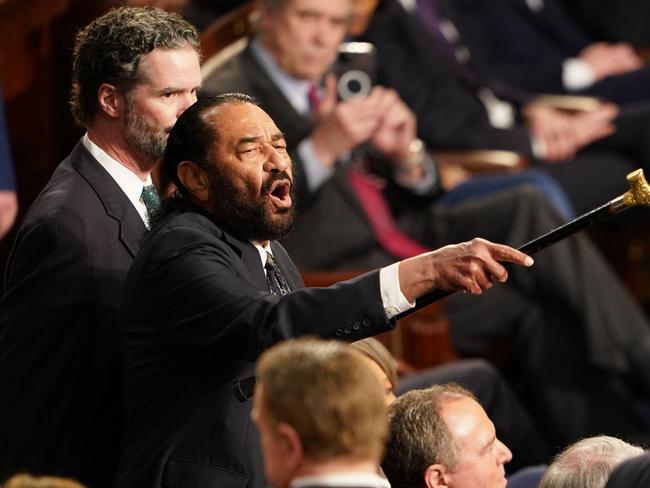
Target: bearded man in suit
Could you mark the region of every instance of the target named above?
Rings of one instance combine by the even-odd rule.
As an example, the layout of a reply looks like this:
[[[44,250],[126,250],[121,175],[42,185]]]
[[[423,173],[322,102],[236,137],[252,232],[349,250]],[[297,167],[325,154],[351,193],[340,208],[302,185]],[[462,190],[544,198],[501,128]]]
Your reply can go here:
[[[434,289],[459,290],[477,294],[508,277],[499,260],[530,266],[532,259],[509,247],[482,240],[448,246],[401,261],[331,287],[305,289],[296,266],[277,239],[288,233],[294,220],[293,172],[284,137],[271,118],[244,94],[227,94],[199,101],[182,114],[171,132],[164,160],[165,170],[179,191],[164,204],[159,223],[151,230],[129,272],[125,287],[123,332],[128,416],[127,438],[115,486],[120,488],[150,486],[260,487],[265,485],[258,436],[251,423],[250,383],[259,354],[279,341],[309,334],[352,341],[392,329],[397,315],[410,309],[417,298]]]
[[[28,212],[18,232],[5,275],[5,293],[0,308],[0,464],[0,480],[18,471],[53,474],[77,478],[92,487],[110,487],[119,457],[123,417],[122,364],[118,344],[118,310],[124,279],[154,210],[156,194],[152,191],[150,172],[163,153],[169,131],[181,112],[194,102],[201,83],[198,32],[180,17],[157,9],[121,8],[112,10],[92,22],[77,35],[73,59],[72,111],[78,124],[86,129],[86,134],[57,169]]]

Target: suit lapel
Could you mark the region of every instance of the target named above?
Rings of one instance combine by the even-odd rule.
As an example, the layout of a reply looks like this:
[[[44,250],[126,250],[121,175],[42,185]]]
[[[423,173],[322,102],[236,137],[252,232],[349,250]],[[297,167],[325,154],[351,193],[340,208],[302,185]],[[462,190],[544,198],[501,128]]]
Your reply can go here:
[[[239,254],[244,267],[248,272],[249,282],[259,289],[264,291],[268,291],[268,285],[258,250],[249,241],[243,241],[226,231],[222,229],[224,241]],[[295,290],[300,288],[304,288],[304,284],[300,275],[297,269],[284,249],[279,243],[271,240],[271,247],[276,263],[282,272],[291,290]]]
[[[304,282],[298,270],[282,245],[275,241],[271,241],[271,248],[276,262],[280,268],[289,286],[292,291],[297,289],[304,288]]]
[[[72,165],[94,190],[105,209],[107,215],[119,222],[119,239],[131,255],[135,256],[140,246],[142,237],[146,230],[145,226],[139,214],[116,182],[86,149],[80,141],[71,154]]]
[[[222,229],[224,241],[239,254],[244,268],[246,269],[248,281],[257,288],[264,291],[268,291],[268,287],[259,252],[250,242],[241,240],[228,232]]]

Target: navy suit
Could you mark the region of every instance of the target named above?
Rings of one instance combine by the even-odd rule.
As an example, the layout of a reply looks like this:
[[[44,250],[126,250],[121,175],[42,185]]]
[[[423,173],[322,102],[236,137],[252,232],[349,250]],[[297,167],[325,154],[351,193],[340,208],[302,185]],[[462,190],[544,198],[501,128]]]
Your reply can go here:
[[[122,365],[119,352],[117,319],[124,278],[146,229],[137,211],[114,180],[79,142],[67,159],[58,166],[49,182],[30,208],[18,232],[5,275],[5,295],[0,306],[0,439],[0,480],[18,470],[74,477],[94,487],[109,487],[119,458],[122,424]]]
[[[270,295],[258,251],[251,243],[236,236],[202,210],[191,206],[184,206],[167,217],[148,236],[129,273],[126,284],[123,337],[125,354],[128,418],[125,447],[116,482],[118,488],[195,486],[212,487],[261,487],[264,483],[257,433],[250,416],[252,401],[239,402],[233,394],[233,381],[246,379],[254,374],[255,360],[264,349],[279,341],[307,334],[350,340],[355,340],[392,329],[394,324],[386,318],[380,294],[378,271],[327,289],[304,289],[301,276],[280,244],[271,242],[275,260],[293,291],[282,297]]]
[[[615,2],[608,0],[560,0],[565,7],[584,28],[599,39],[605,39],[613,42],[624,41],[628,42],[635,46],[646,48],[650,46],[650,33],[647,28],[650,23],[650,4],[645,0],[630,0]]]
[[[544,7],[540,10],[531,10],[524,0],[454,0],[446,3],[450,13],[461,33],[464,42],[470,50],[482,78],[535,93],[567,93],[562,81],[563,62],[568,58],[577,57],[581,51],[595,40],[584,31],[565,10],[563,5],[555,0],[544,0]],[[580,90],[575,93],[600,97],[624,104],[650,100],[650,67],[644,67],[633,72],[607,77],[591,86]],[[441,0],[419,0],[439,3]]]

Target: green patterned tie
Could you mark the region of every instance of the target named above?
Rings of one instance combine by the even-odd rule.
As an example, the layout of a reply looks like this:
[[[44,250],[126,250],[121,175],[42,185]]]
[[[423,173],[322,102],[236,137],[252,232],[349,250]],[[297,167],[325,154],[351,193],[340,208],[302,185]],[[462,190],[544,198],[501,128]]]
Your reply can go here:
[[[146,208],[149,220],[150,221],[154,218],[160,206],[160,199],[156,189],[153,185],[145,185],[142,190],[141,198]]]

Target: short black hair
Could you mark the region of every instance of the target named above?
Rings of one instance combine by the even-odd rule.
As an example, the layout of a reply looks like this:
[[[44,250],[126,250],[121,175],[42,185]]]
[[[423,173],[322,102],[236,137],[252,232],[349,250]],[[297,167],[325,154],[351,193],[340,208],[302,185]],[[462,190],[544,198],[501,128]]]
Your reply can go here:
[[[241,93],[227,93],[220,95],[203,98],[199,98],[197,102],[188,108],[177,120],[170,133],[162,164],[166,180],[173,182],[181,196],[187,197],[187,189],[183,186],[178,177],[177,170],[179,164],[184,161],[192,161],[201,168],[208,169],[212,146],[219,140],[219,135],[211,124],[205,119],[204,114],[209,110],[221,105],[249,103],[257,105],[256,99]]]

